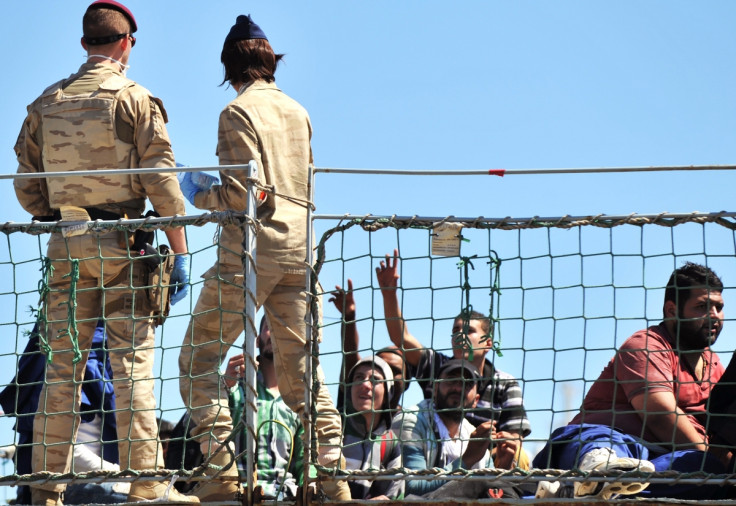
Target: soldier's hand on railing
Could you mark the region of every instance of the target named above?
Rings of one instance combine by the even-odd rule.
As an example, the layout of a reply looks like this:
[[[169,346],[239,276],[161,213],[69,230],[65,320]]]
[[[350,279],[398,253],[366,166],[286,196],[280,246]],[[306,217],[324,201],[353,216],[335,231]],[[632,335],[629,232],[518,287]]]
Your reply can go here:
[[[179,174],[178,179],[183,194],[192,205],[194,205],[195,196],[198,192],[207,190],[215,184],[220,182],[218,178],[202,172],[187,172]]]
[[[188,292],[189,286],[188,261],[188,255],[184,254],[175,256],[174,268],[170,277],[171,288],[170,286],[171,296],[170,300],[172,305],[174,305],[185,297]]]

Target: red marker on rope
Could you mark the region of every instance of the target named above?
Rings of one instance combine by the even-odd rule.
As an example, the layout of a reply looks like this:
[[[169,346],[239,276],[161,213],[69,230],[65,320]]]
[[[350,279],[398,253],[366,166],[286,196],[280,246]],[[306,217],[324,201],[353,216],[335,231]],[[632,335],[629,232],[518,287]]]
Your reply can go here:
[[[506,170],[504,169],[492,169],[488,171],[489,176],[490,175],[493,175],[503,177],[505,174]]]

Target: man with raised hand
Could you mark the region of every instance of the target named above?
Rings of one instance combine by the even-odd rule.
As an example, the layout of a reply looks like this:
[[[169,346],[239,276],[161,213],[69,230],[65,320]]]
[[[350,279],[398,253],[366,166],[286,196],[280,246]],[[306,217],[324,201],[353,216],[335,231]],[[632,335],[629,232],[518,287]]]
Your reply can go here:
[[[305,344],[308,337],[305,321],[309,298],[305,288],[307,272],[307,219],[309,166],[312,161],[310,119],[305,109],[276,86],[274,74],[282,55],[275,53],[261,28],[248,16],[240,15],[226,36],[221,55],[225,76],[223,81],[235,89],[237,96],[220,112],[217,151],[220,165],[239,165],[257,161],[260,182],[277,190],[278,194],[258,190],[257,217],[262,227],[257,236],[257,304],[265,309],[271,331],[279,390],[287,405],[302,418],[305,410],[306,364]],[[232,430],[232,420],[227,405],[227,393],[221,386],[219,368],[229,348],[243,330],[242,310],[244,306],[242,257],[243,229],[238,224],[223,225],[220,236],[217,263],[203,275],[205,280],[190,323],[179,358],[181,395],[191,412],[196,427],[192,430],[211,466],[207,474],[237,477],[237,470],[233,464],[233,449],[223,444]],[[183,193],[195,207],[215,211],[245,211],[248,198],[246,172],[224,168],[220,172],[221,183],[205,189],[195,181],[197,174],[183,177],[181,182]],[[327,389],[323,386],[315,391],[316,410],[310,424],[316,425],[318,447],[316,458],[321,470],[343,468],[345,460],[341,458],[341,420]],[[233,482],[227,487],[211,482],[194,491],[200,498],[212,501],[232,499],[237,488]],[[323,492],[332,500],[350,500],[349,488],[343,480],[320,481]],[[314,372],[319,384],[324,385],[324,373],[318,364]]]
[[[347,373],[346,386],[346,402],[343,414],[345,432],[343,450],[347,470],[382,471],[401,467],[401,451],[397,435],[392,428],[392,423],[394,411],[391,407],[391,400],[395,392],[395,384],[390,366],[379,356],[371,356],[362,359]],[[380,480],[358,479],[349,481],[352,498],[356,500],[381,500],[398,499],[403,496],[404,484],[403,480]]]
[[[353,286],[352,279],[347,279],[348,288],[346,292],[337,284],[329,301],[333,303],[342,316],[341,327],[343,358],[338,391],[337,409],[343,414],[345,403],[345,383],[344,378],[362,358],[359,352],[360,340],[356,322],[356,305],[353,293]],[[395,413],[401,410],[400,401],[403,394],[410,384],[409,382],[413,374],[404,359],[404,355],[401,349],[393,345],[377,350],[375,354],[385,361],[392,370],[394,390],[390,403],[391,410]]]
[[[723,283],[711,268],[688,262],[672,273],[665,290],[662,323],[634,333],[624,342],[586,394],[580,411],[568,425],[553,432],[549,444],[534,458],[534,468],[579,469],[583,471],[666,471],[722,473],[724,469],[719,456],[708,451],[710,442],[706,429],[706,408],[711,391],[725,371],[720,359],[711,349],[723,327]],[[715,489],[678,484],[673,486],[642,482],[607,481],[574,482],[573,491],[574,497],[595,496],[607,500],[617,495],[636,494],[685,498],[707,498]],[[538,497],[568,495],[560,492],[559,482],[542,482],[537,492]]]
[[[156,425],[153,368],[155,344],[154,325],[155,304],[140,287],[148,285],[148,272],[132,250],[132,234],[114,231],[93,235],[67,227],[63,233],[52,233],[48,247],[48,288],[43,307],[43,321],[40,331],[50,360],[34,426],[33,471],[69,472],[70,446],[75,437],[84,363],[98,319],[105,318],[110,361],[114,372],[121,469],[154,470],[160,457]],[[101,170],[142,167],[174,167],[175,162],[165,125],[166,115],[161,101],[125,75],[138,24],[130,10],[115,0],[97,0],[88,7],[83,18],[82,46],[87,52],[86,62],[73,75],[50,86],[30,106],[15,146],[19,173]],[[16,196],[25,210],[38,219],[56,221],[112,220],[141,217],[147,198],[162,217],[185,214],[184,200],[174,173],[27,179],[15,179]],[[164,481],[134,481],[129,492],[128,501],[166,498],[171,502],[190,503],[199,501],[169,489]],[[187,288],[186,261],[187,246],[183,227],[165,230],[172,249],[178,255],[172,281],[179,284],[174,302],[184,296]],[[60,504],[65,484],[49,483],[32,486],[33,504]]]
[[[399,276],[398,271],[398,250],[394,250],[393,257],[386,255],[386,259],[375,270],[383,298],[385,319],[390,338],[395,345],[403,350],[406,362],[415,369],[415,375],[423,391],[425,399],[430,399],[434,391],[434,380],[438,379],[440,367],[452,358],[470,360],[470,353],[472,349],[472,364],[480,371],[481,379],[478,385],[479,400],[476,409],[467,411],[465,417],[476,426],[488,420],[496,420],[498,430],[525,437],[532,431],[523,405],[522,390],[517,380],[510,375],[497,369],[487,357],[488,352],[492,349],[492,326],[488,317],[477,312],[473,312],[469,315],[459,315],[454,321],[451,334],[452,357],[423,346],[420,342],[409,330],[407,322],[403,318],[397,294]],[[467,343],[463,342],[463,332],[467,334]],[[468,325],[464,330],[466,320]]]

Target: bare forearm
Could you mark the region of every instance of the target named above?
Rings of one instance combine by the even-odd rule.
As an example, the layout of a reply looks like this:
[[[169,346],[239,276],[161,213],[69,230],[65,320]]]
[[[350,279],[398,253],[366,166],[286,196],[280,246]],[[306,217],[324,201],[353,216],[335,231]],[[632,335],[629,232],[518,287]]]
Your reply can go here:
[[[641,394],[631,399],[631,403],[638,413],[647,430],[654,435],[660,444],[670,444],[680,449],[689,449],[706,450],[707,446],[704,436],[695,428],[686,414],[677,406],[677,402],[673,393],[668,391],[655,391]]]
[[[663,444],[672,444],[678,449],[692,449],[706,451],[707,445],[702,434],[697,431],[688,418],[686,414],[677,407],[677,413],[672,413],[655,414],[649,413],[646,417],[646,426],[658,439]]]
[[[184,227],[176,227],[178,228],[166,229],[165,233],[169,242],[170,246],[174,253],[179,254],[187,253],[187,245],[185,231]]]
[[[384,315],[388,333],[390,338],[394,345],[404,350],[405,361],[414,366],[418,364],[421,357],[421,346],[417,339],[409,332],[407,324],[403,317],[399,304],[397,295],[395,290],[382,290],[384,305]]]
[[[343,377],[352,370],[356,363],[360,360],[360,356],[358,352],[359,344],[359,336],[356,324],[355,323],[355,313],[345,315],[342,326],[344,359],[344,366]]]

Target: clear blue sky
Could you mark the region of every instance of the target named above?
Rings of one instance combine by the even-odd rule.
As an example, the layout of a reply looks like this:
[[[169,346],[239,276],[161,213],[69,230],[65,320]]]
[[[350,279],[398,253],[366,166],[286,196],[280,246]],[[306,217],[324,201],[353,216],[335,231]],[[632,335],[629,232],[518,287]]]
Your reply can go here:
[[[214,2],[127,0],[140,25],[128,75],[163,99],[170,121],[168,128],[178,161],[187,165],[214,166],[218,112],[235,94],[228,86],[217,87],[223,76],[219,56],[223,39],[238,14],[250,13],[267,34],[274,49],[287,55],[276,75],[278,86],[305,106],[312,118],[314,160],[318,167],[418,169],[492,169],[732,164],[736,159],[736,73],[736,3],[727,1],[509,2],[490,1],[258,2],[222,1]],[[619,175],[471,177],[421,178],[319,175],[316,186],[317,213],[512,217],[733,210],[733,174],[726,172]],[[80,44],[81,18],[88,1],[43,1],[7,3],[0,21],[0,62],[6,76],[0,101],[3,173],[16,171],[13,147],[26,107],[47,85],[75,71],[84,60]],[[9,180],[0,185],[2,221],[26,221],[28,217],[16,202]],[[175,346],[183,333],[178,323],[165,330],[166,346]],[[210,241],[213,229],[191,233],[190,241]],[[195,274],[208,268],[208,260],[194,261]],[[327,288],[343,280],[322,279]],[[501,368],[516,369],[501,359]]]

